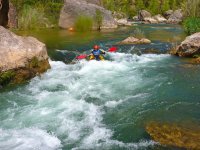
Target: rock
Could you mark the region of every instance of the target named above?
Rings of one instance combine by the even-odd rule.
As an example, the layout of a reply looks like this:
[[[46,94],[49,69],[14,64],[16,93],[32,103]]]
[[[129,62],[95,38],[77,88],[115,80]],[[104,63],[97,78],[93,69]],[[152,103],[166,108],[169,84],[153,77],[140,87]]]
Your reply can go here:
[[[46,70],[50,68],[50,65],[49,65],[47,52],[45,44],[44,44],[40,42],[36,39],[32,37],[23,37],[15,35],[15,34],[1,26],[0,27],[0,79],[0,85],[3,86],[14,83],[20,83],[35,76],[38,73],[42,73],[46,71]]]
[[[112,16],[117,19],[122,19],[126,17],[126,14],[125,14],[121,12],[120,13],[115,11],[112,13]]]
[[[127,21],[127,19],[125,18],[123,19],[118,19],[120,20],[115,19],[118,25],[121,26],[132,26],[132,22]]]
[[[147,17],[149,18],[144,18],[144,21],[147,23],[153,24],[157,24],[159,22],[157,20],[152,17]]]
[[[173,10],[169,10],[165,12],[164,11],[164,16],[166,19],[170,19],[168,18],[173,14]]]
[[[167,21],[168,23],[173,24],[177,24],[183,21],[183,13],[181,9],[177,9],[179,10],[174,11],[169,17]]]
[[[61,11],[59,22],[59,26],[62,28],[69,28],[73,27],[77,17],[82,15],[89,16],[93,18],[95,18],[96,14],[96,10],[99,10],[102,14],[103,18],[103,22],[101,28],[117,28],[117,24],[113,17],[112,16],[111,12],[107,10],[100,6],[90,3],[89,3],[84,0],[65,0],[65,3]],[[95,24],[93,28],[97,28]]]
[[[97,5],[101,5],[101,0],[86,0],[87,3],[89,3]]]
[[[134,20],[132,21],[139,21],[139,20],[138,16],[134,16],[132,19]]]
[[[153,18],[159,23],[163,23],[167,22],[167,18],[166,20],[162,15],[158,14],[157,16],[156,14]]]
[[[9,5],[8,20],[8,26],[11,28],[17,28],[18,26],[18,16],[17,18],[18,14],[17,16],[17,11],[13,4],[10,2]]]
[[[151,16],[151,13],[145,10],[140,10],[138,14],[138,17],[139,21],[145,21],[145,18],[151,18],[152,14]]]
[[[122,41],[117,43],[118,44],[150,44],[151,42],[151,41],[145,38],[143,38],[139,39],[132,36],[130,37],[129,37]]]
[[[159,144],[173,146],[188,149],[199,149],[200,147],[200,128],[197,126],[190,128],[182,127],[175,124],[162,124],[154,122],[153,123],[149,123],[146,127],[146,130],[155,141],[161,143]],[[192,124],[191,126],[193,126]]]
[[[175,54],[179,55],[177,56],[188,57],[193,57],[195,55],[199,55],[200,53],[200,32],[199,32],[197,33],[196,33],[190,36],[186,37],[186,38],[178,47]]]

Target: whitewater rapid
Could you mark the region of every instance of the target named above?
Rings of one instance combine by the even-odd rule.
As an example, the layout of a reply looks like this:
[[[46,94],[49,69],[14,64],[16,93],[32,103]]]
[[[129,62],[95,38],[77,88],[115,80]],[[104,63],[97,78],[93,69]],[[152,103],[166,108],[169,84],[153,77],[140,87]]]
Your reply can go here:
[[[110,110],[118,112],[115,108],[131,101],[132,105],[143,105],[151,94],[150,91],[160,85],[155,83],[163,83],[167,79],[160,74],[155,74],[152,78],[148,78],[150,69],[158,67],[160,63],[169,59],[170,55],[162,55],[148,54],[139,56],[130,54],[118,53],[109,54],[112,61],[81,61],[76,64],[67,64],[57,61],[49,61],[52,68],[40,77],[33,78],[30,83],[26,85],[9,92],[2,93],[1,97],[5,103],[4,108],[0,109],[1,124],[0,125],[0,150],[52,150],[71,149],[75,150],[90,149],[140,149],[150,147],[157,143],[147,139],[142,139],[137,142],[124,142],[113,138],[115,131],[104,122],[104,117]],[[141,92],[142,87],[147,90]]]

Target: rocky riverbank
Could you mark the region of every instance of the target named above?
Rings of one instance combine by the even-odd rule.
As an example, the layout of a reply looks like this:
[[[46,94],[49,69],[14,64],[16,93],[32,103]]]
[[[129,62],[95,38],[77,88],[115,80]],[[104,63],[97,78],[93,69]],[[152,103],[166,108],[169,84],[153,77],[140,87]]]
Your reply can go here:
[[[45,72],[48,68],[49,70],[50,66],[48,60],[48,56],[45,44],[42,43],[35,38],[31,37],[23,37],[15,35],[15,34],[1,26],[0,27],[0,79],[0,86],[3,87],[7,85],[14,84],[16,84],[24,82],[34,77],[39,74]]]

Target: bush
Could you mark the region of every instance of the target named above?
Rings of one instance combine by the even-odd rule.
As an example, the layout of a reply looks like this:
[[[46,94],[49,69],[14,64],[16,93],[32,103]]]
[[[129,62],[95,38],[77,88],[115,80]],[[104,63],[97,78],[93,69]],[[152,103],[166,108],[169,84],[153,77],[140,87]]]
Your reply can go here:
[[[20,29],[30,29],[43,28],[48,26],[49,22],[47,18],[45,18],[44,10],[43,9],[38,7],[39,8],[32,8],[32,7],[28,5],[24,5],[20,14],[19,20],[18,24]]]
[[[87,31],[91,31],[93,26],[93,19],[91,17],[87,16],[80,16],[76,19],[74,27],[76,31],[83,32]]]
[[[200,32],[200,18],[192,17],[188,17],[190,18],[185,19],[183,23],[184,28],[187,34],[190,34],[188,35],[198,32]]]

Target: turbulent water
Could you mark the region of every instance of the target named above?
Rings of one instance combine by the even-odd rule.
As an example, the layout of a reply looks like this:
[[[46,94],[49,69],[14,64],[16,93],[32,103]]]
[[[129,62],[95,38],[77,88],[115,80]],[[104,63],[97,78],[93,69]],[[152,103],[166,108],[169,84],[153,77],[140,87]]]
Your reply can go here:
[[[172,149],[168,147],[164,147],[153,141],[151,139],[145,130],[145,125],[149,122],[153,121],[176,122],[180,123],[193,121],[199,123],[200,119],[199,87],[200,79],[198,78],[200,71],[200,66],[196,65],[191,65],[175,57],[165,54],[147,54],[137,55],[129,52],[135,48],[131,46],[116,53],[107,54],[110,60],[101,62],[95,61],[81,61],[75,64],[66,64],[61,61],[50,61],[51,69],[40,77],[33,78],[30,83],[2,91],[0,94],[0,150],[66,150],[70,149],[75,150],[81,150],[85,149],[96,150],[117,150]]]

